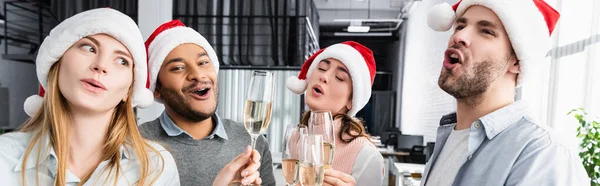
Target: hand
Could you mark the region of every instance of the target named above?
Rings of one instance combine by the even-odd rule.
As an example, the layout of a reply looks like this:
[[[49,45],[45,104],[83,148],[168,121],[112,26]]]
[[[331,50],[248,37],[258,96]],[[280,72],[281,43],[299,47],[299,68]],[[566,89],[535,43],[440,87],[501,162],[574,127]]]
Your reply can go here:
[[[262,181],[260,177],[260,173],[258,170],[260,167],[260,155],[258,151],[254,150],[249,146],[247,146],[245,151],[239,155],[235,158],[221,170],[213,182],[213,186],[226,186],[230,184],[235,179],[241,177],[243,178],[241,184],[246,185],[253,183],[256,185],[261,185]],[[241,175],[236,175],[241,172]]]
[[[324,176],[324,184],[322,185],[342,186],[352,186],[356,185],[356,181],[352,176],[339,171],[334,170],[330,168],[331,169],[325,169]]]

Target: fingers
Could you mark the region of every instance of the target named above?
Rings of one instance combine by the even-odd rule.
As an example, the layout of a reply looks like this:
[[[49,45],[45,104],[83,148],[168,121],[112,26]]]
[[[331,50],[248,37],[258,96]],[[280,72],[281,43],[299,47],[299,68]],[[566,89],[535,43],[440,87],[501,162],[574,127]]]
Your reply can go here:
[[[324,178],[324,182],[325,182],[332,185],[341,186],[351,185],[350,186],[357,184],[354,178],[350,175],[346,174],[342,172],[331,169],[326,169],[324,174],[325,174]]]
[[[345,183],[339,179],[335,177],[329,176],[325,176],[324,179],[324,185],[329,185],[340,186],[345,185]]]
[[[260,153],[256,150],[252,150],[252,154],[251,158],[252,156],[252,161],[255,163],[259,163],[261,158],[261,157]]]
[[[228,167],[233,169],[236,171],[240,169],[247,164],[248,160],[252,154],[251,147],[249,146],[247,146],[244,152],[241,154],[235,157],[226,167],[228,166]]]
[[[252,183],[259,185],[262,183],[262,179],[260,177],[260,172],[256,171],[253,172],[246,176],[242,179],[242,184],[244,185],[248,185]]]
[[[250,157],[252,153],[251,149],[248,145],[244,152],[236,157],[221,170],[215,179],[213,183],[213,185],[227,185],[235,179],[238,175],[238,171],[248,164]],[[249,172],[250,175],[253,172]]]
[[[260,163],[256,163],[248,161],[250,162],[247,163],[249,163],[247,167],[243,170],[241,176],[244,177],[248,176],[249,175],[255,173],[253,172],[258,172],[258,168],[259,169],[261,164]]]

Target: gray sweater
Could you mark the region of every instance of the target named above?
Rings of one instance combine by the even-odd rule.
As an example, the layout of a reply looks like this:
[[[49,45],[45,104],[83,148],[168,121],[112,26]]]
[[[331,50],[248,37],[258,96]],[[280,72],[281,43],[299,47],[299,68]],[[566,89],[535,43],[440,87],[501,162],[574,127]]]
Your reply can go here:
[[[144,137],[150,140],[155,141],[162,145],[171,152],[175,160],[180,177],[181,185],[186,186],[211,185],[217,175],[225,165],[226,165],[244,150],[247,145],[250,145],[251,138],[245,129],[242,124],[226,119],[220,119],[229,139],[218,138],[197,140],[190,139],[182,135],[172,137],[167,135],[160,123],[159,119],[139,125],[139,130]],[[268,186],[275,185],[275,179],[273,174],[272,159],[267,140],[261,135],[257,140],[256,149],[261,155],[261,167],[259,168],[262,185]]]

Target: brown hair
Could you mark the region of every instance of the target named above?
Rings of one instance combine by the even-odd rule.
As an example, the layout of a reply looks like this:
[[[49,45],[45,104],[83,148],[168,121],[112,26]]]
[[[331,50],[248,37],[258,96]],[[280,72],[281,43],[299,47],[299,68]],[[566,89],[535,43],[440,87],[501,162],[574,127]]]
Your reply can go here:
[[[347,114],[337,114],[333,116],[334,121],[341,118],[341,128],[338,134],[338,138],[345,143],[350,143],[355,139],[359,137],[365,137],[368,139],[369,135],[367,134],[365,129],[363,125],[363,121],[357,118],[350,116]],[[303,113],[301,119],[300,126],[308,126],[311,111],[310,110]],[[344,138],[344,134],[351,136],[348,138]]]
[[[70,113],[66,99],[59,90],[58,85],[58,79],[60,66],[61,62],[57,62],[50,68],[48,76],[48,88],[42,106],[38,112],[24,124],[20,130],[22,132],[28,132],[33,134],[25,153],[23,162],[26,162],[36,143],[46,143],[43,137],[49,135],[49,144],[54,148],[57,158],[57,169],[54,186],[64,186],[66,182],[67,158],[69,142],[68,133],[68,128],[71,122]],[[113,185],[116,185],[121,172],[120,161],[121,160],[120,149],[122,145],[129,145],[135,150],[136,157],[140,164],[140,178],[137,182],[138,185],[152,185],[159,177],[151,178],[155,173],[162,174],[164,167],[164,160],[160,153],[147,142],[139,133],[132,105],[131,94],[128,95],[127,100],[118,104],[115,109],[114,113],[106,134],[107,138],[102,149],[102,160],[109,160],[108,166],[103,170],[108,172],[106,181],[114,170],[115,179]],[[160,165],[157,170],[150,162],[151,155],[149,151],[155,155],[160,159]],[[40,156],[41,152],[46,151],[39,146],[37,149],[38,155],[36,162],[36,172],[39,172],[39,162],[44,161]],[[25,185],[25,181],[26,163],[21,165],[22,171],[22,184]],[[91,176],[94,170],[83,177],[80,184],[85,183]],[[39,173],[36,182],[39,186]],[[130,85],[130,93],[133,91]]]

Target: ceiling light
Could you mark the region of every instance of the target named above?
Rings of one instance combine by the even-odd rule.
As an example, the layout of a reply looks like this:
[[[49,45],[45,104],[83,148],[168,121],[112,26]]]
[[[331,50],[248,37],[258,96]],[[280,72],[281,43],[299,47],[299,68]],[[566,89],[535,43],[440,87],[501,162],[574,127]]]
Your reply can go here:
[[[359,26],[351,25],[347,27],[347,31],[350,32],[363,32],[361,33],[369,32],[370,28],[369,26]]]

